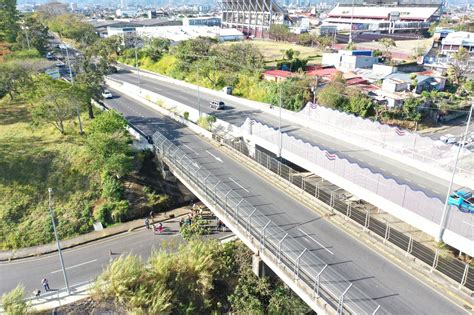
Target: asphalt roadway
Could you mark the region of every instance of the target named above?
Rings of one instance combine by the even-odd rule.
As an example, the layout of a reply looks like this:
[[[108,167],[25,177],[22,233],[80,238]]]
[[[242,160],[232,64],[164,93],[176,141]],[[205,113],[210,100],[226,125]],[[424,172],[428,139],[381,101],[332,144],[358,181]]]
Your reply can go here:
[[[183,241],[178,231],[179,227],[176,218],[163,223],[166,231],[159,235],[155,235],[152,231],[143,228],[73,248],[64,250],[63,255],[68,277],[69,285],[72,286],[93,280],[101,273],[106,265],[113,259],[123,254],[137,254],[145,261],[155,249],[159,249],[165,241],[170,245],[177,244]],[[9,291],[21,283],[25,288],[27,297],[32,296],[33,289],[40,289],[44,293],[41,283],[42,278],[48,279],[51,289],[56,290],[65,288],[65,285],[58,254],[54,253],[34,258],[29,258],[0,263],[0,295]],[[210,238],[225,237],[230,232],[220,232],[206,236]]]
[[[109,106],[124,114],[125,118],[146,133],[151,135],[156,131],[160,131],[182,149],[203,168],[208,170],[240,194],[255,207],[292,236],[299,239],[309,251],[316,253],[337,272],[381,306],[380,313],[403,314],[461,314],[466,311],[443,295],[432,289],[392,263],[343,232],[312,210],[304,206],[295,199],[283,193],[238,162],[232,159],[207,142],[194,134],[188,129],[147,106],[111,89],[115,97],[104,102]]]
[[[303,127],[282,119],[282,131],[288,134],[336,154],[340,157],[356,163],[388,178],[392,178],[400,183],[406,184],[415,190],[422,191],[428,196],[445,200],[448,189],[449,182],[433,175],[382,156],[353,144],[344,142],[313,130]],[[227,109],[218,111],[209,108],[209,102],[217,99],[213,96],[200,91],[200,106],[198,104],[198,96],[196,91],[189,90],[175,84],[140,76],[141,87],[197,109],[200,108],[202,112],[211,113],[218,118],[238,126],[242,125],[247,117],[254,119],[278,129],[278,118],[235,102],[226,102]],[[113,79],[138,85],[138,75],[121,69],[119,73],[108,75]],[[131,67],[122,67],[131,69]]]

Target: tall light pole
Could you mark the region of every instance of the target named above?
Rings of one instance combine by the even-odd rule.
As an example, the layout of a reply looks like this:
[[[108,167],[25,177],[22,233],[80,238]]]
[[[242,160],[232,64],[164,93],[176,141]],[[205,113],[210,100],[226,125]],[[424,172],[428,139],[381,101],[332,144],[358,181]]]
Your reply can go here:
[[[277,157],[280,158],[281,158],[282,148],[282,132],[281,128],[282,110],[282,94],[281,81],[279,84],[279,128],[278,126],[279,134],[278,152]]]
[[[69,56],[69,50],[67,45],[65,45],[66,55],[66,59],[68,64],[70,79],[71,77],[71,84],[74,85],[74,80],[72,72],[71,64]],[[82,124],[80,111],[79,107],[76,102],[76,113],[77,113],[80,130],[80,134],[82,135],[83,133],[83,129]]]
[[[474,106],[474,98],[471,105],[467,122],[465,131],[463,135],[462,139],[457,151],[454,167],[452,173],[451,179],[448,190],[444,206],[439,228],[438,241],[442,241],[443,235],[446,228],[446,224],[448,213],[450,208],[448,204],[448,200],[451,193],[457,166],[460,152],[466,140],[468,134]]]
[[[53,228],[55,235],[57,246],[60,259],[61,266],[63,273],[65,283],[68,295],[70,294],[70,290],[68,282],[68,280],[65,267],[60,244],[59,239],[57,232],[52,208],[51,203],[52,188],[48,188],[49,204],[49,213],[51,217]]]
[[[349,40],[348,42],[349,44],[352,43],[352,31],[353,25],[354,9],[354,1],[356,0],[352,0],[351,18],[350,23],[350,27]]]
[[[140,70],[138,62],[137,46],[137,42],[136,38],[134,42],[135,50],[135,66],[137,70],[138,82],[139,87],[139,91],[140,93],[142,92],[141,85],[140,74]]]

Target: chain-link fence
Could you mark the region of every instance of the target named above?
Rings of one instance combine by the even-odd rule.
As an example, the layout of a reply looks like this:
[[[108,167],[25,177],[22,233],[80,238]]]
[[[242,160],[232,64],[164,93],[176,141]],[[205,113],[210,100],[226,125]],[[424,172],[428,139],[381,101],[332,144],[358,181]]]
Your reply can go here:
[[[287,233],[237,192],[232,189],[190,157],[182,150],[157,131],[153,136],[155,151],[173,171],[186,181],[185,182],[207,198],[207,202],[214,204],[216,208],[221,210],[248,238],[270,257],[284,270],[291,273],[292,277],[310,291],[315,299],[321,298],[340,313],[372,314],[380,309],[379,305],[362,291],[358,283],[351,283],[340,275],[336,267],[327,263],[317,255],[310,251],[298,240]]]
[[[327,152],[318,146],[307,143],[286,134],[280,135],[279,131],[258,122],[247,120],[242,127],[245,130],[249,130],[251,134],[271,144],[276,144],[280,142],[286,153],[290,152],[294,155],[306,161],[310,164],[328,171],[335,175],[339,176],[349,182],[389,201],[427,220],[432,222],[433,226],[439,225],[444,207],[444,202],[437,198],[433,198],[426,195],[423,192],[412,189],[409,185],[399,183],[393,179],[384,177],[382,174],[376,173],[367,168],[351,162],[344,158],[340,158],[337,154]],[[446,224],[446,229],[467,239],[471,239],[474,234],[474,216],[453,209],[450,213],[449,218]]]
[[[234,140],[226,139],[218,139],[228,146],[251,158],[264,167],[301,189],[306,193],[330,206],[333,209],[341,213],[359,224],[365,229],[369,230],[383,238],[384,242],[388,241],[403,250],[408,254],[422,261],[431,267],[431,271],[436,270],[444,274],[466,288],[474,291],[474,268],[469,265],[450,256],[441,256],[439,250],[434,250],[424,245],[420,242],[414,239],[411,235],[407,235],[399,231],[388,222],[384,222],[372,216],[370,211],[356,207],[356,204],[337,194],[335,190],[328,189],[329,185],[324,185],[307,180],[297,171],[286,165],[269,155],[256,149],[251,156],[246,145],[239,139]]]

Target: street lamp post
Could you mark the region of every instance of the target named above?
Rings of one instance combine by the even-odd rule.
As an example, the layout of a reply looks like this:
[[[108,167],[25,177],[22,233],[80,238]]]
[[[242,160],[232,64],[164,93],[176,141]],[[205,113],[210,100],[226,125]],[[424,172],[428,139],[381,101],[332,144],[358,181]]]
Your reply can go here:
[[[74,85],[74,78],[72,73],[71,64],[69,56],[69,50],[67,45],[65,45],[66,55],[66,59],[68,64],[70,79],[71,77],[71,84]],[[76,102],[76,113],[77,113],[80,130],[80,133],[82,136],[83,132],[82,121],[81,119],[79,106],[78,106]]]
[[[140,93],[142,92],[141,85],[140,74],[140,70],[138,62],[137,47],[137,42],[136,38],[134,42],[135,50],[135,66],[137,70],[138,82],[139,87],[139,91]]]
[[[438,238],[438,241],[442,241],[443,235],[446,228],[446,223],[449,210],[448,200],[453,186],[455,174],[456,174],[456,170],[461,149],[464,145],[468,134],[474,106],[474,99],[471,105],[467,122],[465,131],[463,135],[462,139],[457,151],[455,162],[452,173],[451,179],[448,190],[444,206],[440,223]]]
[[[69,286],[65,267],[60,244],[59,239],[57,232],[52,208],[51,203],[52,188],[48,188],[49,202],[49,213],[51,217],[53,228],[55,235],[57,246],[60,259],[61,266],[63,273],[65,283],[68,295],[70,294],[70,290]]]
[[[281,82],[279,85],[279,129],[278,127],[279,133],[278,154],[277,158],[281,158],[282,148],[282,132],[281,128],[282,112],[282,93]]]
[[[349,40],[348,42],[349,44],[352,43],[352,31],[353,25],[354,9],[354,1],[356,0],[352,0],[351,18],[350,23],[350,27]]]

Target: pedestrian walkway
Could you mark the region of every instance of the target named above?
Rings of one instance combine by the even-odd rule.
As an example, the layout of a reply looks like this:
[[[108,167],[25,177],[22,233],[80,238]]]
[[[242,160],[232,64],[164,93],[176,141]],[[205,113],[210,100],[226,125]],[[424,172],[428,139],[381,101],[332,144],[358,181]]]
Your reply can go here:
[[[143,218],[106,228],[101,231],[95,231],[72,238],[64,240],[61,240],[61,245],[62,249],[72,248],[81,245],[105,238],[119,234],[128,232],[144,226],[144,220]],[[56,252],[57,250],[56,242],[48,244],[24,248],[14,250],[0,251],[0,261],[9,261],[17,259],[33,257]],[[183,216],[189,212],[189,207],[181,207],[172,210],[156,214],[150,223],[154,223],[161,222],[173,217]]]

